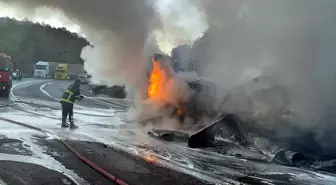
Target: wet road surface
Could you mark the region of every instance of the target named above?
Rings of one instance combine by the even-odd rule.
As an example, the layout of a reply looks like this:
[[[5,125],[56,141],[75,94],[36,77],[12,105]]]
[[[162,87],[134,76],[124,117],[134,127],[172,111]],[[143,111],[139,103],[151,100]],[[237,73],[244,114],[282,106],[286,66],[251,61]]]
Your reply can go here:
[[[120,150],[115,150],[102,143],[96,143],[95,135],[98,138],[104,138],[104,135],[109,135],[105,132],[102,136],[97,133],[102,130],[120,128],[124,123],[114,125],[110,122],[120,122],[120,119],[114,116],[114,110],[125,111],[125,106],[119,106],[123,103],[118,102],[108,101],[103,102],[92,95],[88,87],[84,85],[81,86],[82,94],[87,98],[76,105],[75,121],[80,127],[78,130],[72,131],[60,128],[60,109],[59,98],[62,94],[65,88],[72,82],[62,81],[26,79],[25,80],[14,83],[10,99],[6,98],[0,99],[1,109],[0,116],[40,127],[50,131],[63,138],[68,139],[74,148],[94,162],[103,166],[105,170],[112,171],[117,177],[124,178],[128,184],[170,184],[178,181],[182,184],[208,184],[203,181],[189,175],[185,175],[179,172],[175,172],[162,167],[157,166],[155,163],[147,162],[141,157],[136,157]],[[33,130],[1,121],[0,134],[0,164],[11,164],[10,168],[0,168],[0,179],[6,184],[105,184],[115,184],[82,162],[58,141]],[[28,169],[34,170],[36,173],[27,173]],[[84,130],[92,130],[88,134]],[[47,179],[49,173],[51,178]]]
[[[87,86],[81,86],[82,94],[87,98],[75,105],[75,123],[80,127],[75,130],[61,129],[60,117],[61,113],[59,99],[65,88],[72,82],[64,81],[25,79],[22,81],[16,82],[12,90],[10,99],[0,99],[0,112],[0,117],[22,122],[44,129],[56,136],[67,141],[82,154],[130,184],[335,184],[336,178],[333,174],[321,173],[267,163],[273,154],[261,154],[256,150],[249,150],[237,147],[232,149],[226,148],[222,154],[210,150],[190,149],[183,143],[171,143],[154,139],[147,135],[148,128],[135,123],[126,123],[122,121],[125,116],[126,109],[130,102],[93,96]],[[5,174],[0,174],[0,179],[6,182],[16,178],[14,174],[27,178],[39,180],[33,172],[28,177],[24,176],[24,170],[15,169],[16,163],[34,165],[39,165],[47,175],[51,169],[60,175],[54,178],[66,179],[66,183],[89,184],[113,184],[101,175],[81,162],[54,138],[23,127],[0,121],[0,134],[4,142],[0,146],[0,161],[13,162],[12,177],[7,178]],[[15,181],[20,184],[19,180]]]

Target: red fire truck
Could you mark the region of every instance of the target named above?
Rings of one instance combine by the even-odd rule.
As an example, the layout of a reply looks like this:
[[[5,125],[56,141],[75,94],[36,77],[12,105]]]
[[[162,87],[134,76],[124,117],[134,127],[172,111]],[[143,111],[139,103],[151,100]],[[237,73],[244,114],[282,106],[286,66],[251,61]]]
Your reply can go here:
[[[12,76],[11,78],[12,70],[12,65],[11,57],[3,53],[0,53],[0,95],[2,95],[6,97],[9,97],[11,86],[12,88]]]

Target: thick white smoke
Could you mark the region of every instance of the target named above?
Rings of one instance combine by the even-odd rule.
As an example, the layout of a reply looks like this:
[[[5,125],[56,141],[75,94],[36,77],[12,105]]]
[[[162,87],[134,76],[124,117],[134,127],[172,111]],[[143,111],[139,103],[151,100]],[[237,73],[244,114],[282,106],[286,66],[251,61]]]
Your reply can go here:
[[[61,14],[69,20],[80,27],[80,34],[85,36],[92,46],[85,47],[82,52],[82,57],[85,61],[85,67],[87,71],[92,74],[94,82],[104,83],[108,85],[125,84],[129,87],[141,89],[146,85],[146,74],[148,71],[146,67],[149,62],[148,58],[155,52],[162,51],[168,53],[177,44],[190,43],[196,38],[206,29],[206,25],[201,14],[197,11],[196,7],[187,0],[176,1],[168,0],[129,0],[125,1],[115,0],[100,0],[96,1],[86,0],[37,0],[33,1],[27,0],[0,0],[3,2],[9,4],[12,10],[16,10],[16,15],[20,17],[25,15],[26,17],[36,19],[38,11],[46,7],[51,10],[50,13],[44,11],[43,15],[37,16],[50,18],[56,13]]]
[[[38,16],[51,17],[57,12],[62,15],[80,27],[80,34],[86,38],[91,45],[83,48],[81,55],[85,62],[84,64],[86,71],[92,75],[92,81],[98,83],[109,85],[126,84],[126,90],[138,92],[141,99],[146,94],[147,88],[150,59],[154,52],[159,52],[170,53],[171,49],[179,44],[191,44],[207,27],[204,15],[198,12],[195,6],[188,0],[183,0],[179,1],[169,0],[100,0],[96,1],[88,0],[37,0],[33,1],[27,0],[0,0],[20,12],[20,16],[25,15],[31,19],[37,17],[37,12],[42,6],[54,11]],[[178,83],[171,78],[167,86],[168,86],[171,95],[178,95],[183,93],[174,91],[179,88],[174,88]],[[167,102],[176,102],[178,98],[172,98]]]
[[[178,45],[183,44],[192,44],[192,42],[202,35],[204,31],[208,28],[207,21],[205,20],[206,16],[195,6],[194,2],[189,0],[178,0],[180,1],[172,0],[157,0],[157,11],[160,16],[161,21],[161,25],[155,32],[158,39],[159,46],[165,53],[170,54],[171,50]]]
[[[74,23],[80,26],[82,36],[83,34],[93,47],[89,46],[83,49],[82,57],[85,61],[85,70],[93,75],[93,81],[102,82],[109,85],[120,84],[126,84],[130,86],[139,86],[144,85],[145,75],[145,62],[143,53],[148,45],[156,45],[156,40],[152,43],[148,43],[148,39],[153,29],[158,22],[158,17],[153,7],[153,2],[148,0],[130,0],[126,1],[112,0],[101,0],[97,1],[85,0],[40,0],[34,1],[24,0],[2,1],[8,3],[15,7],[22,12],[25,12],[28,18],[40,7],[47,7],[62,13]],[[48,14],[44,16],[53,16]]]
[[[335,76],[336,72],[335,49],[336,13],[336,2],[331,0],[318,1],[312,0],[286,0],[282,1],[270,0],[215,0],[211,1],[202,1],[196,5],[205,11],[210,28],[206,36],[194,44],[194,56],[200,60],[201,74],[229,88],[260,75],[275,77],[277,83],[285,86],[290,89],[288,100],[291,107],[299,118],[292,123],[314,130],[316,128],[334,128],[335,112]],[[273,90],[273,94],[279,93],[272,97],[257,95],[259,99],[263,99],[268,105],[258,105],[257,97],[253,97],[256,102],[254,106],[260,109],[277,108],[276,99],[282,94]],[[248,98],[244,103],[240,104],[246,96],[240,93],[238,100],[232,102],[225,107],[236,107],[248,109],[249,105]],[[198,44],[204,46],[196,49]],[[283,124],[277,122],[269,124]]]
[[[142,89],[147,86],[146,66],[149,61],[147,56],[160,49],[166,53],[177,44],[191,43],[202,32],[209,26],[206,38],[194,43],[194,48],[202,41],[200,49],[194,49],[193,57],[199,60],[202,75],[228,88],[233,87],[247,80],[260,75],[275,76],[281,83],[298,87],[291,99],[304,117],[312,116],[316,112],[320,118],[326,107],[334,104],[333,99],[335,90],[333,82],[335,75],[335,39],[334,35],[336,27],[334,22],[336,2],[332,0],[317,1],[313,0],[286,0],[282,1],[270,0],[199,0],[195,1],[151,0],[100,0],[96,1],[86,0],[0,0],[18,8],[27,15],[34,14],[37,7],[48,7],[63,13],[69,19],[80,26],[82,33],[94,47],[84,47],[82,57],[86,60],[85,65],[88,72],[93,74],[95,80],[111,85],[118,84],[125,84]]]

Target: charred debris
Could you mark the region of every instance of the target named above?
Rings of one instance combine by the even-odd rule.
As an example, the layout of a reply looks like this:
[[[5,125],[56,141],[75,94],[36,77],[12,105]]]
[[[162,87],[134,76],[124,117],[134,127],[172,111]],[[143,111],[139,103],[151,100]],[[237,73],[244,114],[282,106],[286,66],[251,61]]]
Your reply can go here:
[[[180,78],[186,82],[193,93],[186,101],[179,101],[178,106],[169,104],[165,105],[162,109],[172,108],[174,110],[162,115],[177,119],[181,125],[185,124],[186,118],[191,118],[194,125],[193,132],[180,130],[170,130],[155,128],[149,131],[148,134],[155,138],[166,141],[187,143],[188,147],[192,148],[215,149],[221,150],[224,148],[231,147],[241,149],[252,149],[256,151],[260,154],[265,154],[263,146],[259,146],[255,143],[254,138],[265,138],[270,143],[278,148],[278,152],[271,156],[266,156],[270,159],[265,162],[311,169],[332,172],[336,172],[336,163],[335,161],[336,151],[329,151],[314,139],[314,133],[308,133],[304,132],[292,125],[288,124],[287,118],[295,119],[295,113],[287,109],[288,99],[285,91],[278,91],[282,88],[278,86],[260,92],[271,94],[269,99],[272,99],[272,93],[280,97],[282,101],[281,108],[277,107],[277,112],[272,116],[280,118],[282,126],[279,126],[280,132],[285,128],[284,132],[291,130],[298,133],[284,139],[266,126],[264,127],[259,124],[255,124],[253,120],[247,119],[246,113],[240,112],[236,114],[228,113],[221,106],[225,105],[235,94],[229,94],[222,100],[219,106],[215,99],[216,84],[201,78]],[[175,76],[181,74],[175,56],[170,57],[159,54],[153,56],[154,61],[169,60]],[[252,80],[254,84],[266,79],[266,81],[271,79],[265,77],[260,77]],[[193,72],[193,65],[187,65],[183,72]],[[208,117],[211,121],[205,124],[201,117]],[[161,119],[156,117],[150,120],[155,123],[160,122]]]

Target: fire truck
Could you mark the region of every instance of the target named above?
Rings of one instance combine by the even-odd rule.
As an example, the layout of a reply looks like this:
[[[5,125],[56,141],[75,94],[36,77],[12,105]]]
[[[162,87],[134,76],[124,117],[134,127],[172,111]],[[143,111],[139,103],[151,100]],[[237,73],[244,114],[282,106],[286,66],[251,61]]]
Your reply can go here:
[[[12,85],[12,76],[11,78],[12,70],[12,62],[11,57],[3,53],[0,53],[0,95],[7,97],[9,97],[10,92]]]

